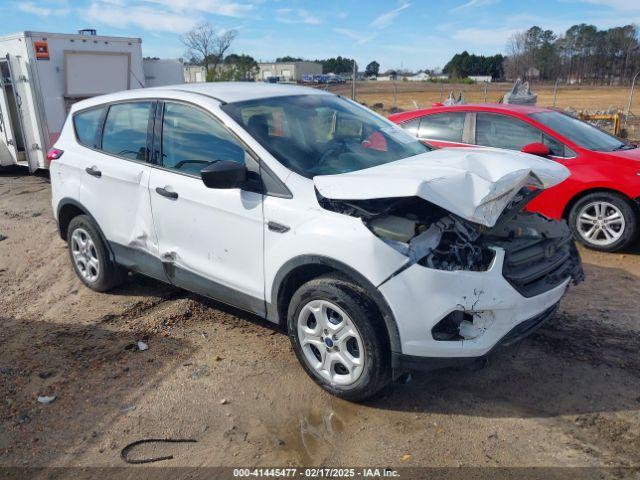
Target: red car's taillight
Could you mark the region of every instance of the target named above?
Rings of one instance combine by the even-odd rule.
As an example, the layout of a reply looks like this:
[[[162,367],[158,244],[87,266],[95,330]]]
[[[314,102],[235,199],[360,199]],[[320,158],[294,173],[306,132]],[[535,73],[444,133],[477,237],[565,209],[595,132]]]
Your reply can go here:
[[[47,155],[47,160],[52,161],[60,158],[64,152],[61,150],[56,148],[52,148],[48,150]]]

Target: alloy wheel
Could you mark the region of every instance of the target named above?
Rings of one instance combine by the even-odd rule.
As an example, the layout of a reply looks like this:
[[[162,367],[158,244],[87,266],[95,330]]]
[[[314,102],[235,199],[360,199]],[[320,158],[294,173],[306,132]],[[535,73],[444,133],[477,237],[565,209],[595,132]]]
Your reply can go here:
[[[89,282],[94,282],[98,279],[100,272],[100,262],[98,256],[96,247],[93,240],[87,231],[82,228],[76,228],[71,235],[71,251],[76,268],[82,277]]]
[[[588,243],[601,246],[608,246],[620,239],[624,232],[625,228],[625,219],[620,209],[610,202],[602,201],[589,202],[578,211],[577,222],[577,229],[581,237]]]
[[[360,334],[356,326],[349,316],[339,307],[331,302],[324,300],[312,300],[301,309],[297,321],[297,330],[299,342],[308,365],[320,376],[335,385],[348,386],[356,382],[360,377],[364,369],[365,357],[364,345]]]

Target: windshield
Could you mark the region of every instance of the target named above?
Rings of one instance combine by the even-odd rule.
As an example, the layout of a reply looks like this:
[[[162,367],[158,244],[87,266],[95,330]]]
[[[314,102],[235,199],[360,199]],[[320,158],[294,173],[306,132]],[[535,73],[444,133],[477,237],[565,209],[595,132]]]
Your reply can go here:
[[[336,174],[359,170],[387,163],[419,154],[431,150],[398,126],[391,125],[368,110],[338,96],[313,94],[309,95],[275,97],[225,104],[221,108],[248,131],[258,142],[286,167],[308,178],[318,175]]]
[[[551,111],[549,112],[541,112],[530,114],[530,117],[561,135],[565,137],[579,146],[591,150],[605,152],[633,148],[633,146],[625,143],[616,137],[605,132],[587,123],[565,114],[559,112]]]

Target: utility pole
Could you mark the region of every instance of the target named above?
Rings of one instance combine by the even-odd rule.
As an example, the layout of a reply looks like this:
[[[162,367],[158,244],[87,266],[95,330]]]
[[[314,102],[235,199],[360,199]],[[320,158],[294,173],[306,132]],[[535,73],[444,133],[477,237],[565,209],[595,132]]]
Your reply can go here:
[[[352,100],[356,102],[356,83],[357,69],[357,65],[355,59],[353,61],[353,65],[352,86]]]

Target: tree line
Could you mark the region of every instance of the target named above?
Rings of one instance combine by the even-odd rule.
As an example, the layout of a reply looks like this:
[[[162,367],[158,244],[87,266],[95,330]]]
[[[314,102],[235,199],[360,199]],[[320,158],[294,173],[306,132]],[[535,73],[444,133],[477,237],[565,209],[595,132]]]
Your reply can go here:
[[[629,83],[634,74],[640,69],[640,43],[638,39],[638,29],[634,24],[600,30],[595,26],[582,23],[569,28],[562,35],[557,35],[553,31],[534,26],[525,31],[514,34],[509,40],[507,47],[507,57],[504,64],[505,76],[511,80],[517,77],[528,78],[538,78],[542,80],[559,80],[571,83],[583,83],[608,85]]]
[[[508,42],[505,56],[498,54],[491,56],[470,54],[466,51],[454,55],[442,71],[454,78],[463,78],[473,75],[490,75],[495,79],[511,80],[520,77],[525,79],[560,80],[568,83],[613,84],[628,84],[640,67],[640,45],[638,29],[634,24],[600,30],[595,25],[579,24],[571,27],[561,34],[535,26],[511,36]],[[200,24],[181,37],[192,63],[206,66],[208,80],[246,80],[254,78],[257,68],[257,61],[249,55],[226,54],[238,33],[234,30],[216,30],[209,24]],[[353,71],[354,59],[338,56],[333,58],[313,60],[322,64],[323,73],[349,74]],[[374,61],[367,65],[366,72],[368,76],[377,76],[380,65]],[[286,56],[277,58],[277,62],[307,61],[299,57]]]
[[[443,69],[443,73],[448,74],[454,78],[463,78],[473,75],[490,75],[495,79],[515,80],[517,78],[552,81],[558,80],[568,83],[583,83],[609,85],[618,84],[628,84],[632,78],[640,69],[640,45],[638,28],[634,25],[628,25],[600,30],[595,25],[579,24],[571,27],[559,35],[550,30],[534,26],[524,31],[513,34],[509,39],[506,48],[506,57],[501,54],[486,56],[470,54],[466,51],[455,54]]]
[[[443,69],[443,73],[447,74],[454,78],[465,78],[472,75],[489,75],[495,79],[499,79],[503,78],[504,74],[503,66],[505,57],[500,54],[489,56],[470,54],[466,51],[461,52],[463,53],[455,54]]]

